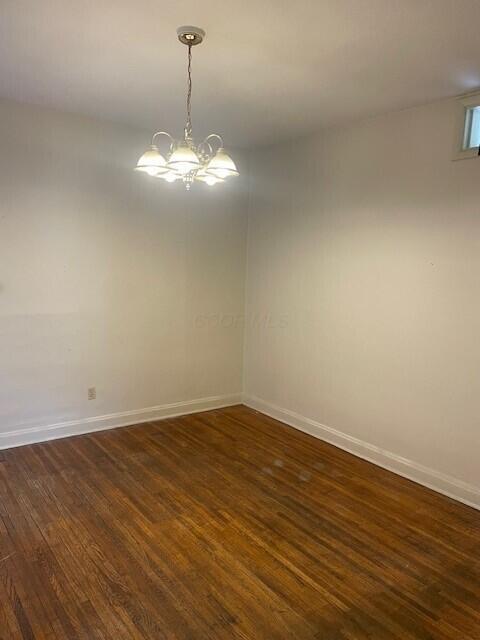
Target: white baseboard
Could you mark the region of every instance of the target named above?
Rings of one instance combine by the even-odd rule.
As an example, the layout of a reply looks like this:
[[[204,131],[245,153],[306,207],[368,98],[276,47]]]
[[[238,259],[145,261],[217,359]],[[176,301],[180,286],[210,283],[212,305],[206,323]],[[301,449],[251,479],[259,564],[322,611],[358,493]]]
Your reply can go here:
[[[336,446],[370,462],[477,509],[480,509],[480,488],[427,467],[371,444],[288,410],[274,405],[254,396],[243,395],[243,404],[293,427]]]
[[[143,423],[155,420],[189,414],[239,404],[242,400],[242,395],[240,393],[227,395],[210,397],[161,405],[141,409],[115,413],[51,424],[18,429],[0,433],[0,450],[71,436]]]

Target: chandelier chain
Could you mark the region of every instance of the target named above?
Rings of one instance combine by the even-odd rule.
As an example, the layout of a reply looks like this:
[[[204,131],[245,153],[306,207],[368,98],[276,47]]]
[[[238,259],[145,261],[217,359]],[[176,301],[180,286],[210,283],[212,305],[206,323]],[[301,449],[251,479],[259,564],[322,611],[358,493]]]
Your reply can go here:
[[[188,66],[187,70],[188,80],[187,103],[187,121],[185,131],[185,135],[187,139],[193,138],[192,137],[191,107],[192,83],[191,65],[192,59],[192,51],[191,53],[192,46],[190,43],[188,46]]]

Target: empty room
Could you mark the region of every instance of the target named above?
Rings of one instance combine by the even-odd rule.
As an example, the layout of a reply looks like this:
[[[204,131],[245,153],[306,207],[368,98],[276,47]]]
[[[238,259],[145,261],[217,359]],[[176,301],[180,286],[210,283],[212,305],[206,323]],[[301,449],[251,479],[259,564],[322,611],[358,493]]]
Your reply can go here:
[[[175,0],[4,0],[0,4],[0,568],[0,640],[480,640],[480,2],[476,0]]]

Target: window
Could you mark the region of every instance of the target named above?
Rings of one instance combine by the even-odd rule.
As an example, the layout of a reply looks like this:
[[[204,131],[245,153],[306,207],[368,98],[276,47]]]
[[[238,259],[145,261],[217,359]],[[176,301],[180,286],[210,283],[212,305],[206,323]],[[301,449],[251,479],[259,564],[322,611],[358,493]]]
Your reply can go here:
[[[454,159],[470,158],[479,156],[480,140],[480,94],[478,93],[458,98],[458,126]]]
[[[476,106],[465,110],[465,123],[464,142],[463,149],[479,148],[480,144],[480,106]]]

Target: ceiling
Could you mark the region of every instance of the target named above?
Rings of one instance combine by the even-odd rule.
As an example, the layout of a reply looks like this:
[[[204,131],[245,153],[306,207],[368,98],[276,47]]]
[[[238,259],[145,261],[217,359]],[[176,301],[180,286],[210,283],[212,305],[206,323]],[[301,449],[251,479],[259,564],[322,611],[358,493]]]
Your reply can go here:
[[[193,23],[207,30],[206,42],[193,51],[193,125],[198,137],[215,130],[224,134],[228,144],[250,146],[292,137],[316,129],[461,93],[480,87],[480,0],[202,0],[2,0],[0,11],[0,96],[58,108],[151,129],[163,129],[179,134],[183,126],[186,50],[176,39],[176,26]]]

